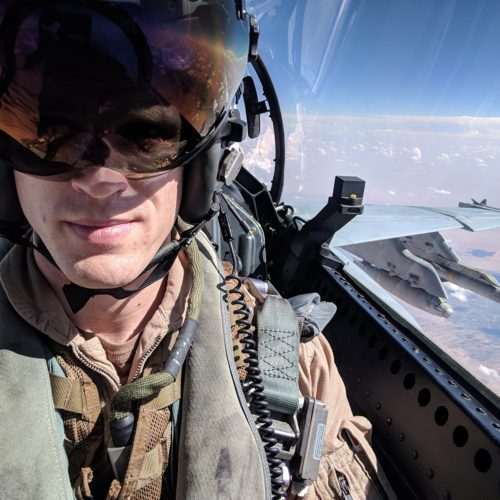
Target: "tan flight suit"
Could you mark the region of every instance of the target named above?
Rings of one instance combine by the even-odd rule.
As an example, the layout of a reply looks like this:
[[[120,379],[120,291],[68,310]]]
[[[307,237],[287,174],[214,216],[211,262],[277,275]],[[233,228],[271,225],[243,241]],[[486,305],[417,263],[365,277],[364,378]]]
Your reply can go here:
[[[324,448],[318,479],[308,492],[307,499],[319,499],[342,498],[339,482],[339,475],[347,480],[352,498],[394,498],[393,493],[378,465],[370,444],[371,424],[363,417],[354,417],[347,401],[344,385],[337,370],[329,344],[322,335],[300,346],[300,389],[302,394],[318,398],[327,404],[329,412]],[[21,247],[14,247],[0,264],[0,280],[10,302],[19,316],[54,342],[70,350],[76,358],[83,361],[102,392],[101,397],[107,399],[121,387],[120,379],[112,363],[107,359],[105,351],[97,337],[85,338],[68,319],[54,294],[35,264],[32,251]],[[185,257],[176,261],[170,273],[163,301],[141,334],[131,366],[129,381],[142,370],[151,354],[151,348],[158,345],[164,335],[179,328],[183,321],[190,284],[190,273]],[[346,432],[352,437],[352,441],[357,444],[355,452],[343,438]]]

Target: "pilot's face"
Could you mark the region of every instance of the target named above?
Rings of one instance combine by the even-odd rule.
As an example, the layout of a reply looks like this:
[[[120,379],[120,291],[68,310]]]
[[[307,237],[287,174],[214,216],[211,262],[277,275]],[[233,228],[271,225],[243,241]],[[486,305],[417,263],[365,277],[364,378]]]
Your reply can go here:
[[[129,179],[118,171],[101,166],[85,168],[68,181],[53,181],[16,172],[15,179],[19,199],[26,218],[44,243],[66,278],[82,286],[93,288],[111,288],[126,285],[138,277],[164,242],[169,240],[180,204],[182,188],[182,166],[157,176],[138,180]]]
[[[28,130],[31,123],[34,139],[22,141],[42,158],[46,156],[70,167],[68,175],[41,177],[15,171],[15,181],[21,206],[27,219],[67,279],[79,285],[91,288],[113,288],[128,284],[141,274],[164,242],[169,240],[180,204],[182,187],[182,166],[158,175],[158,170],[168,166],[169,158],[179,147],[182,125],[179,113],[167,103],[156,98],[147,85],[134,84],[120,67],[113,67],[113,62],[103,56],[84,51],[76,62],[62,49],[47,59],[36,92],[16,73],[11,84],[10,97],[5,99],[15,111],[10,114],[15,130]],[[25,94],[38,96],[31,105],[32,113],[20,113],[24,108],[16,96]]]

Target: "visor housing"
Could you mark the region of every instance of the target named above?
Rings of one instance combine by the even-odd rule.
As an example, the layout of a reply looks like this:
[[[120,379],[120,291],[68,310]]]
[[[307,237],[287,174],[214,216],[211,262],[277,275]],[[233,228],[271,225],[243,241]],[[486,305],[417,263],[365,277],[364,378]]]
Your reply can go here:
[[[223,120],[242,79],[247,64],[249,45],[248,19],[239,20],[235,0],[199,1],[132,0],[119,2],[101,1],[28,1],[0,1],[0,64],[3,76],[0,89],[0,156],[11,162],[16,169],[36,175],[64,175],[92,165],[101,165],[119,170],[131,177],[157,174],[188,161],[210,140]]]

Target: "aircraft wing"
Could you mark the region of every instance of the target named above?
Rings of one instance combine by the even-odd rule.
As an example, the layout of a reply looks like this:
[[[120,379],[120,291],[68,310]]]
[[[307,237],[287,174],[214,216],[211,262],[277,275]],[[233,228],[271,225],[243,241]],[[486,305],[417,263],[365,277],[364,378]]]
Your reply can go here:
[[[424,234],[453,229],[465,229],[471,231],[485,230],[500,227],[500,212],[490,210],[474,208],[455,208],[377,205],[366,205],[363,214],[356,217],[337,232],[331,241],[331,247],[339,247],[388,239],[411,235]]]
[[[442,282],[450,282],[484,296],[489,299],[500,303],[500,285],[493,275],[463,263],[439,233],[444,230],[459,229],[475,231],[500,227],[500,212],[478,204],[474,207],[452,208],[440,208],[401,206],[366,206],[363,214],[357,216],[335,234],[330,245],[331,250],[344,264],[344,270],[363,288],[374,295],[407,323],[415,324],[414,319],[402,313],[380,289],[379,285],[404,301],[422,310],[438,316],[447,317],[454,311],[447,301],[447,294]]]

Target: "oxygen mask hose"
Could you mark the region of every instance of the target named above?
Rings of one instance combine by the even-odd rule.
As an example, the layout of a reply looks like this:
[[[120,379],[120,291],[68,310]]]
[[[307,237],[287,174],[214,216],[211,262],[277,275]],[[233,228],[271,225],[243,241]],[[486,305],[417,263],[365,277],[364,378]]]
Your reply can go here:
[[[202,299],[204,284],[204,279],[200,252],[196,240],[192,240],[185,249],[190,261],[192,269],[192,284],[188,302],[187,317],[181,329],[162,371],[138,379],[122,387],[114,396],[111,403],[111,413],[110,430],[114,447],[124,447],[130,443],[134,428],[135,420],[133,410],[136,403],[141,400],[153,396],[166,387],[174,383],[181,369],[186,358],[193,339],[198,329],[198,322]],[[187,230],[188,226],[181,221],[178,225],[181,230]]]

